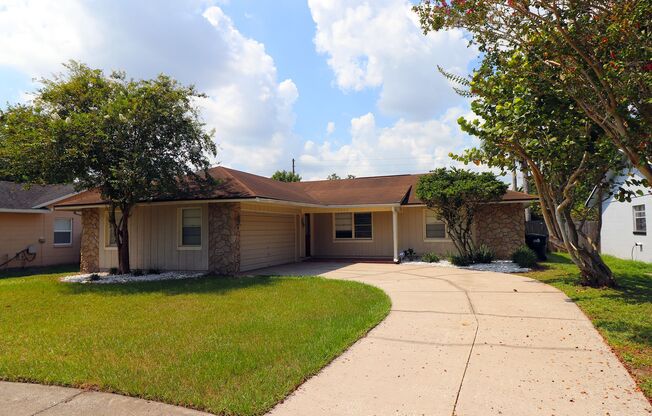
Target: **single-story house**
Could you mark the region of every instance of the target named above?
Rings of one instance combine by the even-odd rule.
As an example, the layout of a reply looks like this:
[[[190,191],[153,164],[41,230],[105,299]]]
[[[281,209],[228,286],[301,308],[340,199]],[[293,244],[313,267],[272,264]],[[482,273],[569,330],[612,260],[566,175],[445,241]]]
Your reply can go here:
[[[81,216],[69,211],[53,211],[53,204],[73,196],[75,192],[72,186],[60,185],[33,186],[26,188],[20,184],[0,180],[0,268],[10,268],[32,266],[43,266],[78,263],[80,259]]]
[[[652,212],[652,195],[649,188],[623,185],[626,180],[632,178],[642,180],[642,176],[636,169],[632,169],[617,176],[614,180],[615,186],[624,186],[635,192],[641,190],[643,195],[635,194],[630,201],[620,202],[612,195],[600,202],[601,206],[602,225],[600,233],[601,249],[602,253],[613,255],[619,258],[652,262],[652,233],[648,233],[647,226],[647,218]],[[588,203],[597,197],[595,191]]]
[[[367,258],[397,260],[400,251],[411,248],[418,253],[433,252],[444,254],[455,251],[444,224],[415,197],[415,186],[420,175],[401,175],[287,183],[223,167],[215,167],[209,173],[220,182],[212,194],[190,199],[149,201],[138,204],[129,220],[130,256],[132,269],[193,270],[230,274],[311,258]],[[82,271],[103,270],[118,266],[117,251],[107,222],[107,205],[96,191],[87,191],[59,203],[55,209],[81,212],[83,225],[81,259]],[[473,228],[475,239],[492,247],[499,257],[507,257],[516,248],[524,243],[524,204],[530,203],[536,197],[508,190],[499,203],[486,204]]]

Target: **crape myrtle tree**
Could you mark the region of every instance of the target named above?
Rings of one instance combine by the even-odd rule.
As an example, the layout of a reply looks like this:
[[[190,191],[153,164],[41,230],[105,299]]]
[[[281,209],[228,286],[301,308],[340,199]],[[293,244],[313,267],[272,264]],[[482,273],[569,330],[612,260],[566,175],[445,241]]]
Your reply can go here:
[[[529,76],[547,79],[554,91],[561,91],[575,103],[578,110],[598,126],[615,146],[620,149],[645,178],[643,184],[652,185],[652,57],[652,0],[423,0],[413,8],[417,12],[424,33],[454,28],[466,29],[484,54],[497,54],[518,49],[540,62]]]
[[[271,177],[271,179],[283,182],[300,182],[303,178],[298,174],[294,172],[283,170],[277,170]]]
[[[480,206],[487,203],[500,201],[507,189],[507,184],[500,181],[490,172],[478,173],[456,168],[439,168],[419,178],[416,189],[416,196],[423,201],[429,209],[433,210],[446,225],[450,238],[461,255],[467,258],[472,258],[476,250],[472,235],[472,227],[475,216]]]
[[[203,96],[192,86],[184,86],[164,74],[149,80],[129,80],[123,72],[113,72],[109,75],[73,61],[65,65],[67,72],[43,80],[31,103],[12,105],[0,112],[0,174],[29,183],[73,183],[79,189],[96,189],[108,204],[108,218],[118,247],[119,273],[130,273],[128,220],[136,203],[149,200],[162,199],[191,191],[198,192],[210,190],[214,182],[208,173],[209,157],[217,154],[212,132],[206,132],[198,114],[195,100]]]
[[[525,161],[539,195],[542,213],[553,244],[566,250],[580,270],[582,284],[598,287],[614,285],[612,273],[600,257],[596,241],[585,234],[576,207],[586,201],[587,191],[595,187],[611,188],[605,179],[608,171],[623,169],[622,155],[605,134],[562,90],[555,90],[546,78],[534,78],[529,76],[540,63],[536,60],[529,60],[523,53],[486,56],[480,68],[467,84],[473,97],[472,109],[477,117],[472,120],[460,119],[459,123],[464,131],[479,138],[481,143],[478,149],[470,149],[456,159],[468,162],[483,162],[506,171],[511,170],[516,161]]]

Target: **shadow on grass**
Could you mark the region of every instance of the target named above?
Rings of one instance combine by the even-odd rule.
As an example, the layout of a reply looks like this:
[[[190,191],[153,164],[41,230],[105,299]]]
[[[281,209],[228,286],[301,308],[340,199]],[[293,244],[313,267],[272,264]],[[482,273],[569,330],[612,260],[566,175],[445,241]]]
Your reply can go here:
[[[67,265],[48,266],[38,267],[14,268],[0,270],[0,279],[6,278],[27,277],[38,275],[69,273],[79,273],[79,264],[69,264]]]
[[[240,278],[217,276],[208,276],[199,278],[142,282],[107,284],[101,284],[59,283],[59,291],[63,294],[95,294],[111,296],[122,295],[134,295],[152,293],[159,293],[170,296],[189,294],[225,294],[231,291],[245,289],[260,286],[269,286],[278,284],[279,280],[269,276],[244,277]]]

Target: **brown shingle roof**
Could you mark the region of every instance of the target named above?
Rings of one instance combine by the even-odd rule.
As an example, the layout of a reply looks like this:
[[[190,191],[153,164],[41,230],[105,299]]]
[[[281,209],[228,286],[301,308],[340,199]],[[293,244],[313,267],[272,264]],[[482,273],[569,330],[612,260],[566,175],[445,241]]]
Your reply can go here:
[[[422,204],[415,196],[414,190],[420,175],[402,175],[367,177],[351,179],[311,181],[291,183],[280,182],[265,177],[223,167],[216,167],[209,170],[210,174],[219,181],[219,185],[208,195],[204,195],[198,199],[239,199],[262,198],[306,204],[323,205],[355,205],[378,204]],[[58,206],[94,205],[103,203],[98,192],[94,191],[89,191],[65,201]],[[533,196],[513,191],[507,191],[502,200],[517,202],[537,199]]]
[[[39,206],[70,194],[74,193],[74,188],[70,185],[32,185],[28,188],[25,188],[24,185],[7,181],[0,181],[0,209],[32,209]]]

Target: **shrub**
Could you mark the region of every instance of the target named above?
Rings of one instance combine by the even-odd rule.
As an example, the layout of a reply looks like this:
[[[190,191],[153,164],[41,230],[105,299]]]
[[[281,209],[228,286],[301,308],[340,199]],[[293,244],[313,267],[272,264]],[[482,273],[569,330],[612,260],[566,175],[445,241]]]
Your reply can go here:
[[[530,268],[534,267],[537,263],[537,256],[535,252],[526,246],[521,246],[515,250],[511,257],[513,262],[516,263],[521,267]]]
[[[493,250],[483,243],[478,249],[474,252],[473,259],[475,263],[491,263],[495,258],[495,254]]]
[[[428,253],[427,253],[422,256],[421,260],[425,262],[431,263],[435,262],[435,263],[440,261],[440,259],[438,255],[432,252]]]
[[[112,267],[109,269],[109,273],[112,275],[116,275],[118,273],[118,269],[116,267]]]
[[[417,257],[416,253],[413,248],[408,248],[408,249],[404,251],[405,258],[406,258],[410,261],[414,261]]]
[[[454,265],[463,267],[464,266],[468,266],[473,263],[473,259],[468,256],[461,254],[451,254],[449,258],[450,262]]]
[[[153,268],[148,270],[147,274],[154,275],[160,274],[160,271],[157,269],[156,269]]]
[[[139,269],[136,269],[132,270],[132,275],[135,276],[141,276],[143,275],[143,271]]]
[[[93,273],[89,276],[89,280],[91,281],[95,281],[100,280],[100,278],[99,274],[95,273]]]

